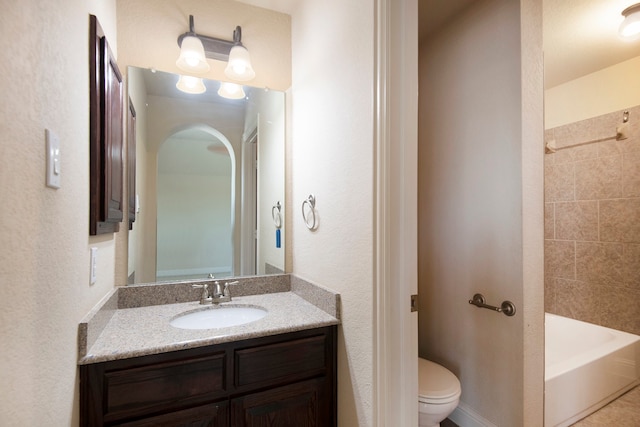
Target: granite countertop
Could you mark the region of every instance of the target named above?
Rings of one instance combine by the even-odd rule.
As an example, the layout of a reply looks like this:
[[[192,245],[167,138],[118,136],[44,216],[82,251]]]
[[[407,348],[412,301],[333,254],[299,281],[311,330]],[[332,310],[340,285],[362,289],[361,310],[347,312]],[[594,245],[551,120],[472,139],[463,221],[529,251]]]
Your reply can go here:
[[[202,305],[197,301],[183,302],[125,308],[117,307],[110,310],[107,318],[94,339],[86,341],[87,325],[94,318],[99,318],[99,313],[105,312],[104,306],[87,316],[87,323],[81,323],[79,330],[79,365],[88,364],[166,352],[302,330],[339,324],[338,312],[333,313],[315,302],[319,299],[326,298],[339,300],[339,295],[330,293],[323,289],[319,293],[305,282],[300,287],[296,281],[291,290],[233,297],[231,301],[219,306],[258,306],[267,310],[267,315],[262,319],[241,325],[216,329],[193,330],[176,328],[170,325],[170,321],[177,316],[194,310],[215,309],[211,304]]]

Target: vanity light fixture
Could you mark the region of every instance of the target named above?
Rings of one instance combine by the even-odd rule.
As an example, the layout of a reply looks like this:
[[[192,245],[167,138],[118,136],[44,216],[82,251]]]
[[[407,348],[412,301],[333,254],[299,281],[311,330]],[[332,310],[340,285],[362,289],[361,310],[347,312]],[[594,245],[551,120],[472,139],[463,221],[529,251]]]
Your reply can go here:
[[[619,28],[619,33],[624,39],[631,40],[635,40],[640,38],[640,3],[636,3],[622,11],[622,15],[623,15],[625,19],[621,24]]]
[[[228,63],[225,72],[226,76],[232,79],[240,81],[247,81],[253,79],[255,76],[255,72],[251,65],[249,51],[244,47],[240,41],[240,27],[237,27],[236,31],[234,31],[234,45],[230,50]],[[235,43],[236,36],[236,32],[238,32],[238,41]]]
[[[241,99],[246,96],[242,86],[238,84],[229,82],[221,82],[220,87],[217,93],[222,97],[229,99]]]
[[[206,88],[204,84],[203,79],[199,77],[184,75],[180,75],[176,87],[183,92],[191,94],[200,94],[205,92]]]
[[[255,78],[255,73],[251,65],[250,58],[248,50],[244,47],[241,41],[241,27],[237,26],[233,34],[233,40],[231,41],[196,34],[194,30],[194,20],[192,14],[189,17],[189,31],[183,34],[178,37],[178,44],[181,48],[181,53],[176,63],[179,68],[186,72],[199,73],[207,72],[210,68],[206,61],[206,58],[228,62],[225,73],[230,79],[241,81],[247,81]]]
[[[182,39],[180,56],[176,62],[176,64],[181,70],[196,73],[203,73],[209,71],[210,67],[206,60],[204,48],[200,39],[193,34],[186,36]]]

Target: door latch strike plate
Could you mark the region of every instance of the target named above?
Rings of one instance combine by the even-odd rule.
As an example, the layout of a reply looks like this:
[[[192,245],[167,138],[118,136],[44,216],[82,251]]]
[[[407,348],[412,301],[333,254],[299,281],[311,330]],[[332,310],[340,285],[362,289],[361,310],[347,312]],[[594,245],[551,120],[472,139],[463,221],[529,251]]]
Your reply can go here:
[[[416,294],[412,295],[411,296],[411,312],[417,312],[418,310],[418,295]]]

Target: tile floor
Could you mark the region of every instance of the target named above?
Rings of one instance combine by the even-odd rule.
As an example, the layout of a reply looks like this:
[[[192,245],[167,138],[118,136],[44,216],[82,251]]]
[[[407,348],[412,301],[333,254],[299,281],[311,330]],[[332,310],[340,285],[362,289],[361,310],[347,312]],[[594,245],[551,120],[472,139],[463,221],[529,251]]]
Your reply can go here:
[[[638,386],[628,392],[613,402],[585,418],[572,425],[572,427],[640,427],[640,386]]]
[[[640,427],[640,385],[625,394],[613,402],[574,424],[570,427]],[[446,419],[441,423],[441,427],[459,427],[453,421]]]

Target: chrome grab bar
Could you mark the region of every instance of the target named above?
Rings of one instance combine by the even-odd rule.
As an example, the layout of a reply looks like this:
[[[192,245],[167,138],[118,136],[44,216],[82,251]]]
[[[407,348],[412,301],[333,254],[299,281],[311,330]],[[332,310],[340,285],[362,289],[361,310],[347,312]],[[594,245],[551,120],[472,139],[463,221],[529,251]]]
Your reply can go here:
[[[489,309],[498,312],[503,313],[507,316],[514,316],[516,312],[516,307],[512,302],[508,301],[503,301],[500,307],[498,307],[486,304],[486,301],[483,295],[478,293],[473,296],[473,299],[469,300],[469,304],[475,305],[476,307]]]

